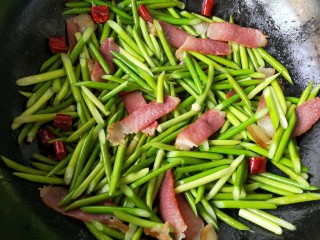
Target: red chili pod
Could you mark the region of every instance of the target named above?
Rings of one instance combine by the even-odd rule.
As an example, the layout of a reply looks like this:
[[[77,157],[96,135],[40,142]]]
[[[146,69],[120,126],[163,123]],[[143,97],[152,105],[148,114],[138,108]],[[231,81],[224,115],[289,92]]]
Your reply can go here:
[[[142,20],[143,18],[146,22],[151,23],[153,22],[153,18],[146,7],[144,7],[146,6],[142,4],[138,7],[138,11],[141,18],[142,16]]]
[[[250,174],[257,174],[266,172],[266,157],[264,156],[260,156],[262,157],[250,157],[249,160],[249,166]]]
[[[62,114],[57,114],[54,119],[53,126],[57,128],[59,128],[63,130],[69,130],[72,126],[72,117],[70,115]]]
[[[53,54],[58,53],[67,53],[68,49],[68,47],[66,43],[66,37],[64,36],[59,36],[55,37],[50,37],[48,42],[50,50]]]
[[[99,24],[101,23],[105,23],[109,18],[110,13],[109,10],[108,6],[92,6],[91,9],[91,15],[94,21]]]
[[[39,129],[38,133],[39,139],[42,145],[46,146],[50,145],[48,143],[48,141],[55,139],[56,137],[51,131],[46,128],[41,128],[43,129]]]
[[[210,17],[208,16],[211,16],[212,12],[215,2],[214,0],[203,0],[202,4],[201,13],[202,15]]]
[[[61,160],[65,158],[68,152],[67,151],[65,143],[62,141],[55,141],[53,144],[53,146],[56,158],[59,160]]]

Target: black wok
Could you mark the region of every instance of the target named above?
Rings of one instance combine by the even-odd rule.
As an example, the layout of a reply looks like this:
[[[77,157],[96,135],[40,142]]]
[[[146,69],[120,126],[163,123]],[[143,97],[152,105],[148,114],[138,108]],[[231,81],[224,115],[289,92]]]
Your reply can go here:
[[[64,34],[65,30],[64,21],[61,17],[64,0],[0,0],[0,112],[1,119],[0,130],[0,153],[22,164],[27,164],[31,154],[37,150],[37,144],[23,144],[19,146],[16,141],[17,133],[10,130],[10,126],[13,118],[23,111],[24,99],[19,94],[15,85],[15,80],[23,76],[36,74],[40,65],[49,55],[46,38],[53,35]],[[269,36],[268,51],[287,66],[295,82],[294,86],[285,85],[285,91],[292,95],[298,96],[311,80],[315,80],[316,85],[320,83],[320,0],[268,0],[257,1],[249,0],[236,1],[226,0],[217,0],[214,14],[225,19],[232,15],[237,23],[241,25],[259,28]],[[58,214],[44,206],[39,197],[38,184],[29,183],[13,176],[8,168],[0,162],[0,190],[0,239],[6,240],[37,239],[45,239],[49,240],[60,239],[92,239],[91,235],[86,231],[83,224]],[[320,239],[320,202],[313,202],[283,207],[273,212],[296,225],[298,230],[294,232],[285,231],[283,236],[276,236],[256,226],[244,221],[254,232],[242,232],[232,229],[224,224],[220,224],[219,235],[221,239]],[[320,123],[314,126],[312,130],[299,139],[301,147],[300,153],[304,164],[310,168],[311,184],[320,187],[320,140],[319,135]],[[199,12],[201,0],[187,2],[188,9]],[[229,212],[235,217],[236,213]]]

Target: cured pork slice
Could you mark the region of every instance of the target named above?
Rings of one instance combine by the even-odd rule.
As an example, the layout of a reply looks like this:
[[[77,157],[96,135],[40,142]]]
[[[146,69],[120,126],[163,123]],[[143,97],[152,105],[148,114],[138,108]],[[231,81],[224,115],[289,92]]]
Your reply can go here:
[[[261,127],[255,124],[252,124],[246,127],[246,128],[251,135],[254,139],[261,147],[266,149],[270,143],[270,139]]]
[[[102,43],[100,48],[100,52],[107,63],[109,67],[110,71],[110,74],[113,74],[115,71],[115,65],[113,61],[113,57],[111,54],[112,50],[114,52],[119,52],[119,47],[113,38],[106,38]]]
[[[129,114],[131,114],[135,111],[147,105],[147,103],[143,96],[141,92],[136,91],[134,92],[129,92],[121,95],[121,98],[124,103],[127,110]]]
[[[297,106],[296,110],[297,122],[293,132],[293,136],[296,137],[301,135],[306,132],[319,120],[320,116],[320,98],[317,97],[313,99],[308,101],[298,106]]]
[[[113,56],[111,55],[111,51],[117,52],[119,51],[119,47],[116,43],[113,38],[106,38],[101,45],[100,50],[100,52],[102,56],[106,62],[110,70],[110,74],[113,74],[115,71],[115,65],[113,61]],[[100,64],[96,59],[95,62],[93,70],[91,76],[92,81],[103,82],[105,81],[100,77],[105,74],[106,74],[104,70],[102,68]]]
[[[132,92],[124,94],[121,96],[122,100],[124,103],[129,114],[131,114],[135,111],[146,105],[147,105],[147,103],[143,96],[141,92],[139,92],[135,91],[137,92]],[[150,125],[143,129],[142,128],[142,132],[149,136],[154,134],[158,126],[158,122],[156,121],[150,124]]]
[[[191,35],[184,31],[184,30],[177,27],[173,25],[163,21],[159,21],[165,36],[169,44],[177,48],[178,48],[183,45],[187,38],[191,36]]]
[[[261,118],[257,121],[257,125],[262,128],[265,133],[271,140],[275,133],[275,130],[272,123],[269,112],[266,115]],[[260,98],[257,109],[257,112],[265,108],[267,108],[267,106],[263,95],[261,95]]]
[[[204,141],[222,127],[225,121],[225,112],[218,110],[213,109],[207,111],[199,118],[193,123],[189,125],[181,131],[178,135],[176,139],[175,145],[177,149],[184,150],[189,150],[193,147],[197,147]]]
[[[84,32],[86,28],[87,28],[91,25],[94,25],[94,22],[92,18],[89,14],[81,14],[74,17],[67,19],[66,20],[67,33],[69,45],[71,51],[73,49],[77,42],[75,35],[76,32]]]
[[[94,64],[91,75],[91,80],[97,82],[106,82],[100,77],[105,74],[105,72],[98,61],[96,60],[94,60]]]
[[[184,220],[187,226],[187,228],[184,233],[186,237],[185,239],[187,240],[191,240],[196,239],[196,237],[200,235],[200,233],[204,226],[204,222],[203,221],[200,217],[196,217],[196,216],[189,205],[185,198],[183,194],[177,194],[176,197],[179,209]]]
[[[161,240],[173,240],[173,239],[170,235],[170,226],[168,222],[167,221],[164,225],[164,227],[158,226],[151,228],[144,228],[144,232],[145,234],[153,237],[154,238]]]
[[[276,74],[276,72],[274,68],[268,68],[260,67],[257,69],[257,73],[258,72],[265,74],[265,78],[271,77],[272,76]]]
[[[109,140],[112,145],[116,145],[123,144],[124,142],[125,135],[133,133],[137,133],[148,126],[152,123],[159,118],[172,111],[177,107],[180,102],[180,99],[176,97],[166,96],[165,95],[163,103],[158,103],[154,100],[130,114],[120,121],[113,123],[108,129],[107,140]]]
[[[227,55],[232,52],[230,45],[224,42],[218,41],[208,38],[202,38],[188,37],[178,50],[177,50],[175,54],[178,59],[182,60],[182,56],[184,51],[193,51],[198,52],[202,54],[219,55]]]
[[[232,52],[231,48],[228,43],[218,41],[208,38],[197,38],[192,36],[184,30],[164,21],[159,21],[165,36],[169,44],[179,49],[176,52],[176,57],[181,60],[182,58],[182,53],[185,51],[192,51],[199,52],[203,54],[220,55],[226,55]],[[203,29],[202,31],[207,32],[205,30],[208,26],[208,24],[202,24],[197,27]]]
[[[211,23],[210,24],[207,30],[207,36],[212,39],[220,41],[233,42],[237,43],[244,46],[252,48],[263,47],[267,45],[267,37],[263,33],[263,32],[257,29],[251,28],[242,27],[238,25],[226,22],[220,23]]]
[[[59,207],[58,204],[68,193],[68,191],[66,188],[58,186],[46,186],[40,189],[40,195],[44,203],[49,207],[58,212],[62,214],[82,221],[89,222],[93,220],[97,220],[109,226],[125,232],[128,230],[128,226],[123,223],[118,219],[111,215],[107,214],[92,214],[86,213],[80,210],[81,209],[76,209],[68,211],[64,211],[63,207]],[[113,205],[110,201],[109,205]]]
[[[204,22],[194,25],[192,25],[192,26],[198,34],[205,36],[207,32],[208,26],[209,28],[209,23]]]
[[[201,232],[200,239],[201,240],[218,240],[218,236],[212,224],[210,223],[206,225]]]
[[[165,222],[169,222],[175,231],[175,239],[196,239],[196,237],[201,231],[204,225],[202,219],[197,217],[192,210],[184,198],[184,196],[180,194],[175,195],[174,188],[174,177],[172,171],[168,170],[165,175],[158,193],[159,201],[159,210],[161,217]]]

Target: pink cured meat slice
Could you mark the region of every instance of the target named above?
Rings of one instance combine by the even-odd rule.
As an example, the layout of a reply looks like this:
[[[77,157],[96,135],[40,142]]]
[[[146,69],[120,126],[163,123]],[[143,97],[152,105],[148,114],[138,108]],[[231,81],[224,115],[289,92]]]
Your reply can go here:
[[[62,214],[82,221],[89,222],[95,219],[104,223],[111,227],[118,229],[124,232],[128,231],[128,226],[124,224],[118,219],[111,215],[107,214],[92,214],[86,213],[80,210],[81,209],[76,209],[68,211],[63,211],[63,207],[59,207],[58,204],[68,193],[68,190],[65,188],[57,186],[53,187],[54,186],[46,186],[40,189],[40,195],[44,203],[49,207],[58,212]],[[111,202],[107,205],[113,205]]]
[[[192,26],[199,35],[203,35],[205,36],[207,32],[208,26],[209,28],[209,23],[203,22]]]
[[[115,65],[113,61],[113,58],[111,54],[111,51],[117,52],[119,51],[119,47],[116,43],[113,38],[106,38],[101,45],[100,50],[100,52],[102,56],[106,62],[110,70],[110,74],[113,74],[115,70]],[[99,62],[96,60],[95,62],[93,71],[91,75],[91,79],[94,81],[100,82],[104,82],[104,80],[100,77],[105,74],[106,74],[104,70],[102,68]]]
[[[148,104],[147,103],[144,98],[141,92],[135,91],[137,92],[130,92],[122,95],[121,98],[124,103],[129,114],[133,114],[132,113],[140,108],[141,108]]]
[[[78,25],[71,20],[73,19],[67,19],[66,22],[67,31],[68,41],[70,48],[71,52],[75,46],[77,42],[77,40],[75,36],[75,33],[80,31]]]
[[[179,209],[184,220],[187,226],[187,228],[185,232],[184,232],[186,236],[185,240],[191,240],[196,239],[196,237],[201,234],[200,233],[204,226],[204,223],[202,219],[198,217],[196,217],[188,203],[185,198],[182,194],[177,194],[176,197]]]
[[[159,199],[159,211],[163,221],[168,222],[174,228],[175,232],[175,239],[182,239],[184,236],[187,239],[195,239],[195,237],[201,230],[203,226],[203,221],[199,218],[197,218],[184,198],[181,194],[176,195],[174,191],[174,177],[172,171],[168,170],[166,173],[158,193]]]
[[[274,136],[275,132],[275,130],[272,124],[269,113],[267,113],[264,117],[260,118],[257,122],[257,125],[262,128],[266,135],[270,138],[271,138]],[[262,94],[260,97],[260,98],[257,109],[257,112],[265,108],[267,108],[265,100]]]
[[[191,35],[184,31],[184,30],[177,27],[173,25],[166,22],[160,21],[159,21],[165,36],[169,44],[177,48],[178,48],[183,45],[187,38],[191,36]]]
[[[115,42],[113,38],[106,38],[101,45],[100,50],[101,53],[104,59],[107,63],[109,67],[110,71],[110,74],[113,74],[115,70],[115,65],[113,61],[113,57],[111,54],[112,50],[114,52],[119,52],[119,47],[116,42]]]
[[[165,175],[158,193],[159,199],[159,211],[162,219],[166,222],[168,221],[175,231],[175,237],[179,239],[180,239],[181,235],[184,237],[184,233],[187,228],[187,226],[185,223],[181,213],[179,209],[178,204],[174,190],[174,178],[173,174],[171,170],[168,170]]]
[[[189,125],[181,131],[178,135],[176,139],[175,145],[177,149],[184,150],[189,150],[193,147],[198,146],[209,137],[222,127],[225,121],[225,112],[220,111],[212,109],[207,111],[199,118],[193,123]]]
[[[80,14],[80,15],[70,18],[66,20],[67,33],[69,45],[71,51],[73,49],[77,42],[75,35],[76,32],[82,32],[91,25],[94,25],[94,22],[92,18],[89,14]]]
[[[143,107],[148,104],[147,103],[144,98],[141,92],[131,92],[121,96],[122,100],[124,103],[129,114],[131,114],[135,111],[142,107]],[[157,130],[158,125],[157,121],[155,121],[141,131],[149,136],[150,135],[154,135],[156,128]]]
[[[182,55],[184,51],[193,51],[198,52],[202,54],[221,55],[227,55],[231,53],[231,49],[230,45],[224,42],[218,41],[216,41],[212,39],[206,38],[202,38],[188,37],[186,40],[176,52],[175,54],[177,58],[181,60],[182,59]]]
[[[91,76],[91,80],[97,82],[106,82],[100,77],[105,74],[105,72],[102,68],[100,64],[97,60],[94,60],[94,65]]]
[[[111,125],[108,130],[107,140],[111,141],[111,144],[116,145],[123,144],[124,142],[125,135],[133,133],[137,133],[148,126],[156,120],[161,117],[170,112],[174,110],[180,102],[180,99],[176,97],[166,96],[164,98],[164,102],[160,104],[155,101],[156,100],[152,101],[143,107],[137,110],[130,114],[122,120]]]
[[[263,47],[267,45],[267,37],[260,30],[252,28],[248,28],[242,27],[238,25],[229,23],[227,22],[223,22],[225,23],[210,23],[210,24],[207,31],[207,36],[215,40],[221,41],[234,42],[242,45],[248,47],[252,48]]]
[[[297,106],[296,110],[297,122],[293,132],[293,136],[296,137],[301,135],[306,132],[319,120],[320,116],[320,98],[317,97],[304,103],[298,106]]]
[[[260,72],[265,74],[265,78],[267,78],[273,76],[275,73],[275,69],[273,68],[265,68],[261,67],[257,69],[257,72]]]

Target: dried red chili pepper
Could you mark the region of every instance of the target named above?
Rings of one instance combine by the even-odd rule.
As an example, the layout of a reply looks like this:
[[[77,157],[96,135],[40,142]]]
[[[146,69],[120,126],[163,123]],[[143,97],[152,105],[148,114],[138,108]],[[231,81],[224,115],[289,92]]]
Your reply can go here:
[[[47,146],[49,146],[48,141],[55,139],[56,137],[51,131],[46,128],[43,128],[39,129],[38,133],[39,139],[42,145]]]
[[[146,5],[141,4],[138,8],[139,15],[143,18],[146,22],[151,23],[153,22],[153,18],[146,7],[144,6]]]
[[[249,160],[249,166],[250,174],[256,174],[266,172],[266,158],[265,156],[261,156],[259,157],[250,157]]]
[[[66,144],[62,141],[55,141],[54,143],[53,141],[53,146],[55,154],[55,157],[59,160],[61,160],[65,158],[68,152],[67,151]]]
[[[215,2],[214,0],[203,0],[202,5],[201,14],[205,16],[211,16],[212,12]]]
[[[109,18],[110,13],[109,10],[108,6],[92,6],[91,9],[91,15],[94,21],[99,24],[100,23],[105,23]]]
[[[69,130],[72,126],[72,117],[70,115],[62,114],[57,114],[54,119],[53,126],[57,128],[59,128],[63,130]]]
[[[58,53],[66,53],[68,51],[68,47],[66,43],[66,37],[64,36],[59,36],[55,37],[50,37],[48,43],[50,50],[53,54]]]

